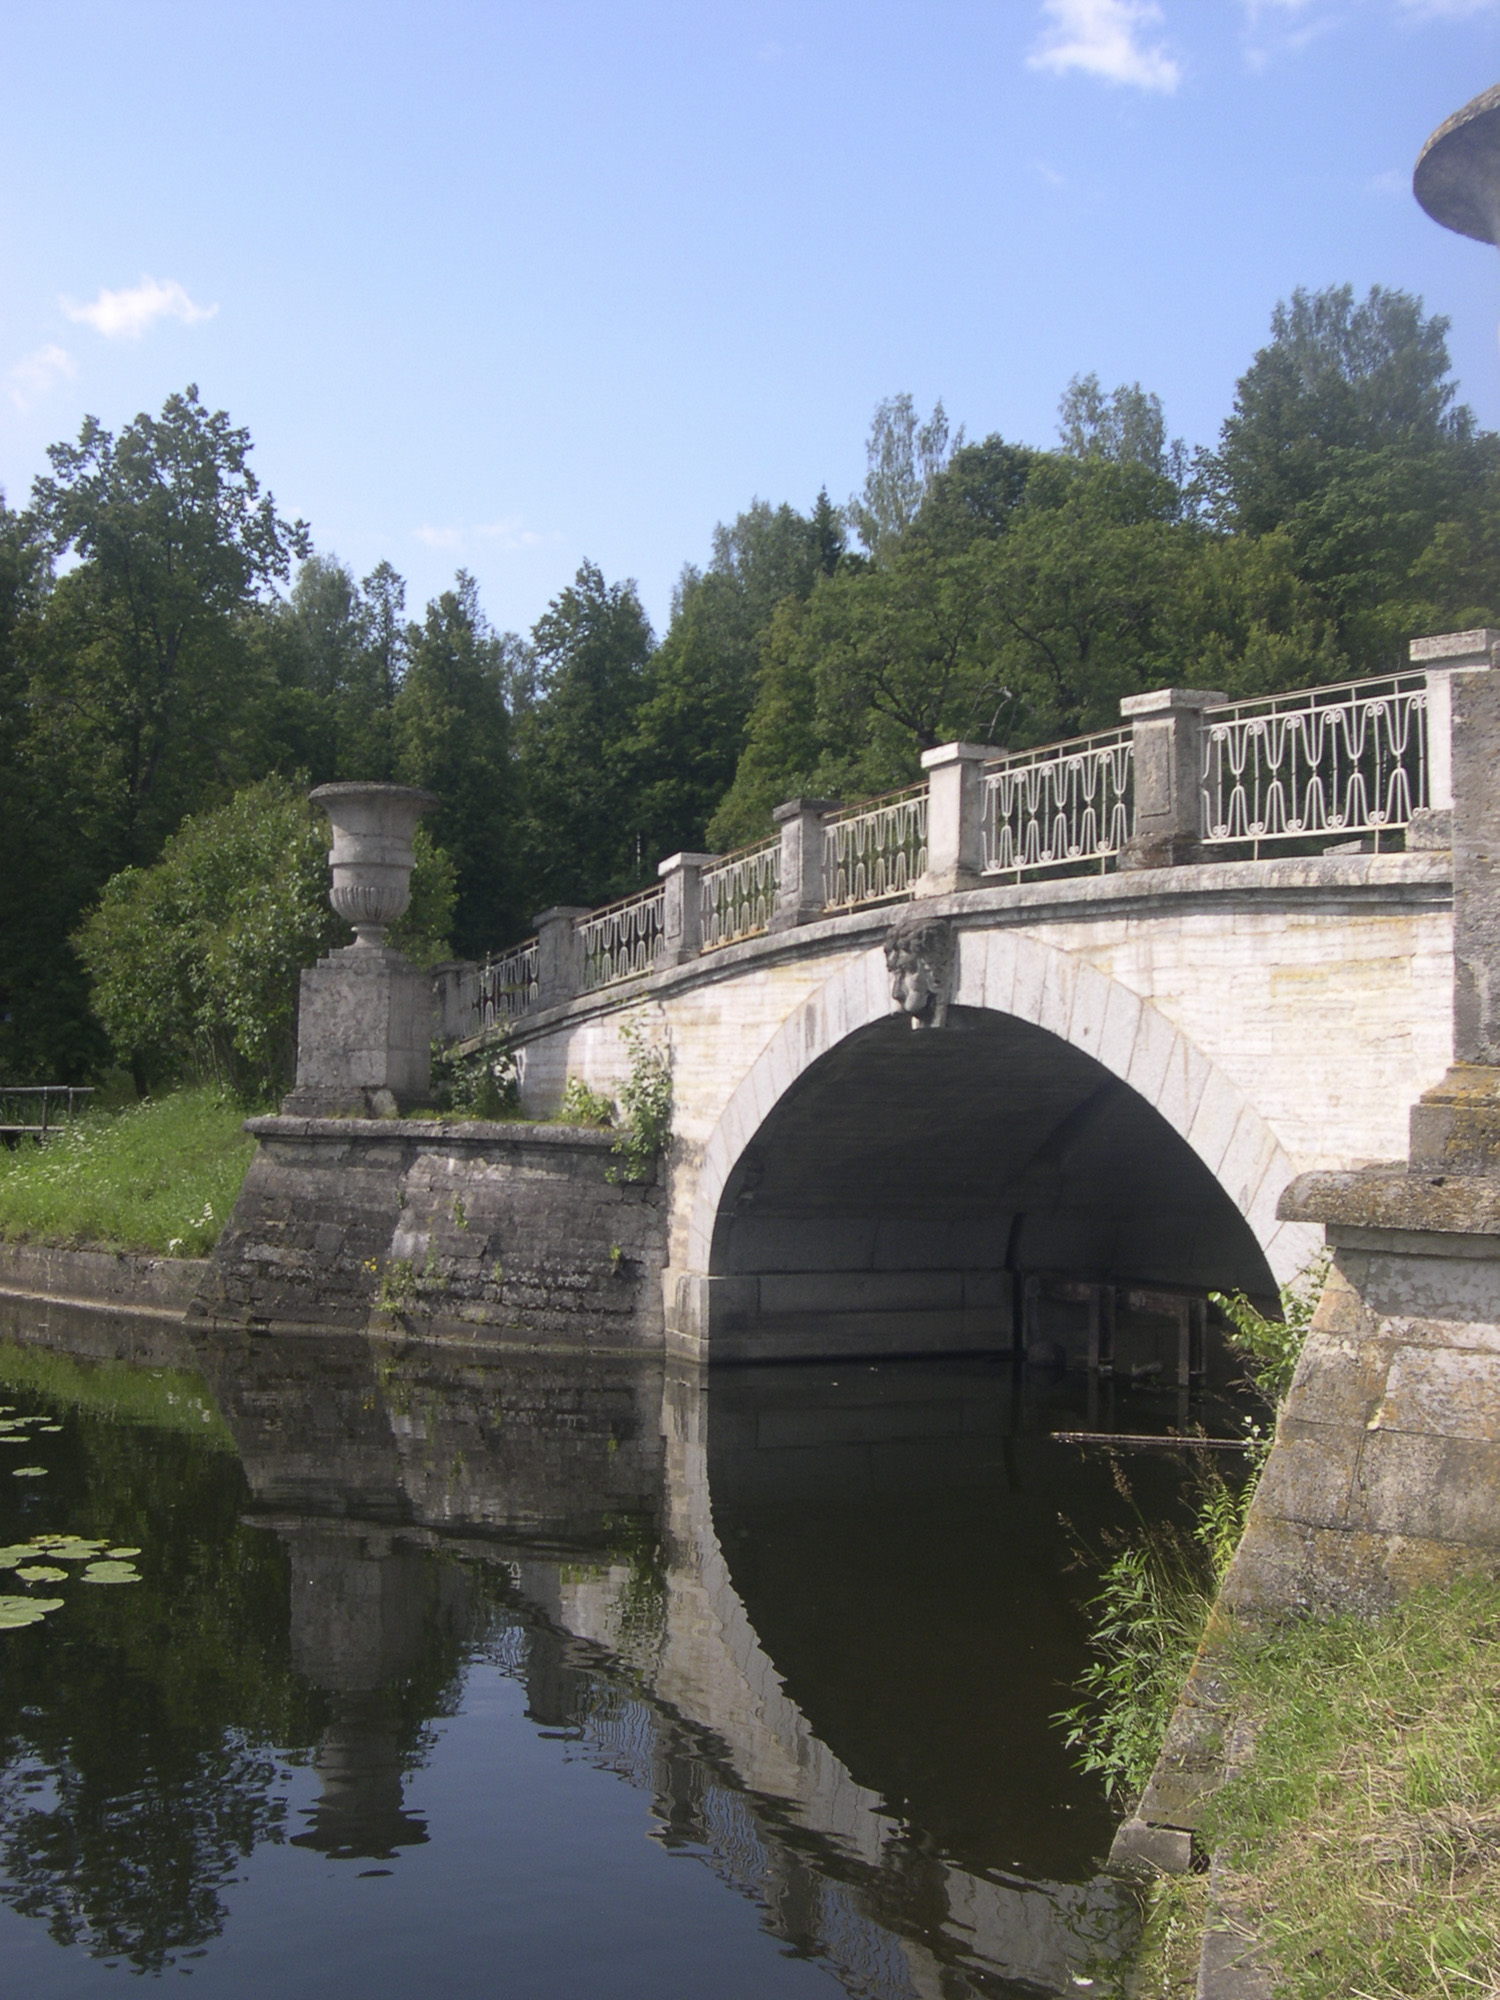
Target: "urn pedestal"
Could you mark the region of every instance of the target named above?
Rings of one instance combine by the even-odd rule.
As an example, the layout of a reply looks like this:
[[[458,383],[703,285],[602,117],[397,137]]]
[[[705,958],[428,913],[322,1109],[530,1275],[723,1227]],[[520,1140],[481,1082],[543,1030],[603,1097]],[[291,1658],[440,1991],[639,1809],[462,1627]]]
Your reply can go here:
[[[387,927],[403,913],[409,902],[415,828],[421,813],[437,803],[433,795],[407,786],[350,783],[320,786],[309,796],[327,812],[333,832],[331,904],[356,930],[355,944],[328,954],[301,975],[296,1084],[281,1108],[285,1116],[393,1117],[430,1101],[430,1054],[434,1008],[431,981],[384,941]]]

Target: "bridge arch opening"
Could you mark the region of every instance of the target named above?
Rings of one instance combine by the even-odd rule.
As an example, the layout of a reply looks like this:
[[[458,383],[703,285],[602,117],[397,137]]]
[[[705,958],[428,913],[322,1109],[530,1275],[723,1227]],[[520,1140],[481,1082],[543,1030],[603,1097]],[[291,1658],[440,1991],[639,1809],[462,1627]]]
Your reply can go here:
[[[960,1002],[941,1029],[914,1032],[906,1015],[882,1011],[826,1039],[752,1125],[741,1108],[741,1142],[722,1161],[707,1244],[709,1360],[1050,1348],[1063,1360],[1085,1359],[1104,1297],[1135,1291],[1166,1302],[1216,1289],[1273,1299],[1280,1275],[1244,1209],[1181,1130],[1126,1077],[1066,1036],[1011,1012]],[[1249,1110],[1230,1119],[1255,1163],[1262,1215],[1280,1150]],[[808,1046],[817,1007],[788,1023],[764,1064],[788,1069],[786,1044]],[[750,1077],[742,1093],[757,1110],[771,1093]]]

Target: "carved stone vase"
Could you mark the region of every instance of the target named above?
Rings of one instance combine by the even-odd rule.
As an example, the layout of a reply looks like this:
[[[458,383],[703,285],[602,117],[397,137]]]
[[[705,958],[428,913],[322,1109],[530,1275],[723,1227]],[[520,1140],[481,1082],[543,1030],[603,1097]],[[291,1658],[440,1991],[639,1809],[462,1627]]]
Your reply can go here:
[[[354,927],[356,946],[368,948],[383,945],[387,929],[408,908],[414,857],[414,832],[422,814],[439,803],[434,794],[418,788],[378,783],[345,782],[320,785],[309,796],[326,814],[331,825],[332,908]]]

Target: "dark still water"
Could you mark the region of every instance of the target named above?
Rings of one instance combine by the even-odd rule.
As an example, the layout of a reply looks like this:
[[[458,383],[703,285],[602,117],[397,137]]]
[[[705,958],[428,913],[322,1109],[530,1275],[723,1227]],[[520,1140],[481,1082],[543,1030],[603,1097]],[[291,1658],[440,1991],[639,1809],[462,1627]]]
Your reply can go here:
[[[647,2000],[1109,1992],[1135,1923],[1131,1902],[1099,1870],[1114,1824],[1096,1787],[1074,1771],[1052,1720],[1084,1662],[1073,1538],[1096,1545],[1128,1515],[1105,1461],[1047,1435],[1085,1416],[1082,1384],[975,1361],[728,1370],[704,1380],[646,1364],[498,1363],[360,1339],[189,1340],[172,1328],[8,1304],[0,1327],[0,1593],[56,1604],[35,1623],[0,1628],[0,1994],[78,2000],[165,1977],[209,1996],[625,1996]],[[1173,1505],[1179,1473],[1154,1455],[1131,1474],[1143,1510]],[[1122,1429],[1158,1426],[1177,1411],[1143,1393],[1112,1412]]]

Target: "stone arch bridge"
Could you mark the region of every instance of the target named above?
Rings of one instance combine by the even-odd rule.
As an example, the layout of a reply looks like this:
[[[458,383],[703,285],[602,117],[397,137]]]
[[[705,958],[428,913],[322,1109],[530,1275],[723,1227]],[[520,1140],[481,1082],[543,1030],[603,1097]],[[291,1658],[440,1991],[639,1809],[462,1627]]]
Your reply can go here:
[[[1013,1345],[1021,1336],[1027,1290],[1065,1273],[1098,1320],[1101,1288],[1138,1285],[1168,1298],[1214,1287],[1267,1294],[1305,1267],[1323,1245],[1317,1224],[1277,1217],[1288,1184],[1308,1170],[1356,1170],[1406,1154],[1408,1109],[1455,1058],[1455,798],[1489,785],[1488,732],[1456,718],[1454,688],[1488,676],[1494,633],[1416,642],[1409,675],[1249,703],[1181,689],[1126,700],[1121,730],[1016,756],[958,744],[927,753],[925,784],[848,810],[804,798],[781,808],[774,837],[735,856],[675,855],[657,887],[602,911],[549,910],[534,939],[480,969],[450,968],[443,999],[447,1028],[477,1046],[502,1033],[516,1053],[526,1111],[554,1115],[570,1077],[616,1094],[640,1034],[671,1050],[675,1132],[667,1170],[660,1320],[668,1345],[704,1358]]]

